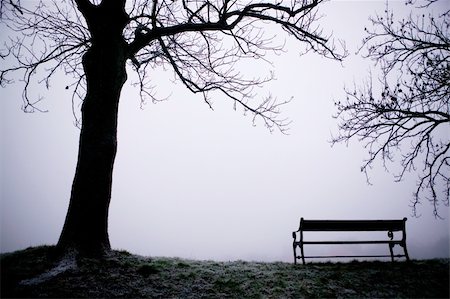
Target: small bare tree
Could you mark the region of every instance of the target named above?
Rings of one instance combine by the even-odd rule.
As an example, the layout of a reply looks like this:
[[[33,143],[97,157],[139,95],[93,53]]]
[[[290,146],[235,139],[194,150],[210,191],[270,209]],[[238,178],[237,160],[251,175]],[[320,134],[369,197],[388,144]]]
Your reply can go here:
[[[375,87],[371,75],[365,84],[350,90],[346,89],[346,100],[336,102],[338,112],[336,116],[340,121],[338,136],[333,138],[332,143],[349,141],[356,138],[364,143],[370,155],[361,168],[366,174],[377,158],[381,159],[385,167],[398,158],[401,170],[395,174],[396,181],[400,181],[408,171],[418,171],[418,183],[412,199],[413,213],[417,216],[417,205],[426,199],[432,203],[434,216],[439,217],[438,208],[440,204],[449,205],[450,181],[450,36],[449,32],[450,20],[449,10],[443,10],[437,15],[428,14],[412,15],[397,22],[394,18],[394,14],[386,8],[385,15],[371,18],[373,29],[365,28],[366,36],[359,51],[367,49],[365,57],[374,60],[381,67],[382,75]],[[425,11],[433,3],[440,5],[439,1],[431,0],[419,8]]]
[[[283,50],[283,44],[273,42],[273,35],[266,30],[274,26],[283,29],[287,37],[297,40],[307,50],[337,60],[343,59],[346,51],[337,51],[333,43],[321,31],[317,25],[317,8],[324,0],[261,1],[227,0],[72,0],[28,2],[17,0],[1,0],[1,24],[13,31],[1,52],[1,57],[8,63],[0,67],[0,85],[12,84],[14,76],[19,75],[23,86],[24,111],[41,110],[39,101],[28,91],[32,83],[42,83],[49,87],[54,76],[61,71],[74,80],[65,88],[73,90],[72,99],[82,98],[80,140],[78,161],[67,216],[58,244],[60,249],[74,249],[80,252],[104,252],[110,249],[107,227],[108,211],[111,194],[112,174],[117,145],[116,137],[118,105],[122,88],[127,79],[127,64],[137,75],[137,84],[142,101],[157,99],[151,87],[152,70],[158,67],[171,68],[176,79],[184,84],[191,92],[201,94],[205,102],[211,106],[210,96],[214,93],[223,95],[245,111],[253,114],[253,121],[260,119],[270,130],[278,129],[284,133],[287,122],[279,116],[279,107],[286,101],[278,101],[270,97],[258,99],[254,94],[254,87],[263,84],[272,78],[270,74],[246,78],[239,70],[239,61],[250,58],[264,61],[267,53]]]

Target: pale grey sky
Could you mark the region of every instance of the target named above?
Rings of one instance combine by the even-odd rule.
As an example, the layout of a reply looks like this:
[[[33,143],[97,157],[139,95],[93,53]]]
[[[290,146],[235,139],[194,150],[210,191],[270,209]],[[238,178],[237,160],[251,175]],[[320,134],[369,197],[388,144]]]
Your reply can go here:
[[[298,56],[298,43],[288,41],[284,55],[270,57],[274,64],[277,80],[268,84],[260,96],[266,96],[269,92],[281,99],[294,97],[292,102],[283,107],[283,115],[293,121],[288,136],[275,132],[271,135],[260,123],[253,127],[249,116],[233,110],[233,103],[221,97],[213,99],[214,112],[198,97],[191,95],[179,84],[172,84],[170,72],[155,71],[153,82],[160,96],[171,95],[169,100],[156,104],[149,103],[141,111],[136,91],[128,84],[123,91],[119,114],[118,150],[114,173],[113,191],[110,211],[109,230],[112,247],[150,256],[175,256],[194,259],[292,261],[292,243],[291,232],[298,229],[299,217],[321,219],[390,219],[407,217],[408,248],[412,258],[449,257],[449,208],[442,207],[440,211],[445,220],[435,220],[430,206],[426,203],[419,207],[421,218],[411,218],[410,200],[416,183],[414,174],[407,175],[403,182],[395,183],[391,173],[386,173],[379,162],[371,173],[372,185],[368,185],[359,168],[367,153],[356,140],[346,146],[342,144],[332,148],[328,142],[337,131],[337,122],[331,117],[335,112],[333,101],[344,96],[343,86],[363,81],[370,69],[376,74],[373,64],[354,54],[361,42],[364,26],[369,26],[368,16],[385,10],[385,1],[334,1],[325,5],[321,11],[326,14],[321,23],[325,30],[346,41],[350,55],[342,65],[313,54]],[[65,91],[66,79],[62,77],[48,91],[40,90],[46,97],[44,104],[49,113],[24,114],[21,110],[20,90],[17,85],[0,89],[1,137],[0,177],[1,187],[1,253],[41,244],[55,244],[63,225],[76,163],[79,131],[73,124],[70,92]],[[354,246],[348,249],[361,253],[388,250],[371,246]],[[390,7],[400,14],[406,14],[404,1],[394,1]],[[266,66],[257,61],[251,70],[265,70]]]

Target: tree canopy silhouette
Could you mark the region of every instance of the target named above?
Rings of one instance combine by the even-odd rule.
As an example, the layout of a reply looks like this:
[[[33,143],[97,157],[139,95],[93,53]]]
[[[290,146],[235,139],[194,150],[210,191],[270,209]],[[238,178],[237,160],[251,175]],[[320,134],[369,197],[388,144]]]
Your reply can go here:
[[[270,97],[256,98],[254,88],[272,79],[271,73],[248,78],[239,71],[239,61],[249,58],[264,62],[267,53],[281,51],[284,43],[277,43],[268,29],[277,26],[283,29],[287,37],[299,41],[303,49],[339,61],[346,55],[344,47],[336,48],[330,37],[323,34],[317,23],[319,18],[317,9],[323,0],[262,1],[216,0],[75,0],[28,2],[17,0],[1,0],[1,23],[13,31],[0,54],[8,63],[1,67],[0,82],[2,86],[14,82],[14,76],[19,76],[23,89],[24,111],[41,110],[40,99],[30,92],[30,85],[36,82],[50,87],[52,79],[61,71],[74,80],[65,88],[73,91],[71,100],[81,99],[81,127],[78,160],[66,220],[57,246],[62,250],[74,249],[79,252],[100,253],[110,250],[108,231],[108,211],[111,194],[112,174],[117,145],[116,137],[118,105],[122,88],[127,79],[127,70],[137,73],[137,84],[142,101],[158,100],[151,85],[152,70],[160,66],[172,70],[176,79],[184,84],[190,91],[201,95],[206,104],[211,105],[211,95],[221,95],[254,116],[253,121],[261,120],[270,130],[286,131],[287,121],[280,117],[280,106],[286,102]]]
[[[397,158],[402,169],[394,175],[397,181],[402,180],[407,172],[417,171],[418,175],[417,187],[413,195],[412,203],[413,213],[418,216],[417,207],[424,200],[432,203],[434,216],[439,217],[439,205],[443,204],[448,207],[450,191],[450,12],[447,7],[436,15],[424,12],[416,15],[411,14],[406,18],[396,22],[393,12],[386,8],[385,14],[371,18],[373,28],[365,28],[366,36],[360,51],[367,49],[366,58],[374,60],[381,69],[382,74],[377,84],[373,84],[371,75],[366,83],[354,89],[346,89],[346,100],[336,102],[338,112],[336,116],[340,121],[338,136],[333,138],[333,143],[349,141],[356,138],[364,143],[369,156],[360,169],[367,174],[376,159],[380,158],[387,169],[387,162],[394,162]],[[419,9],[424,10],[430,6],[444,3],[434,0],[428,0]],[[412,0],[406,4],[414,4]]]

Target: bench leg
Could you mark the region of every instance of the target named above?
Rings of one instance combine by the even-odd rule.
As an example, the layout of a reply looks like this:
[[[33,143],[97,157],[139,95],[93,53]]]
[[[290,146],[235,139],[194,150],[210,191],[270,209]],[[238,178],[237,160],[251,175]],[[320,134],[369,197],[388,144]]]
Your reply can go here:
[[[301,253],[302,263],[305,264],[305,259],[304,255],[303,244],[300,245]]]
[[[389,248],[391,256],[391,261],[394,262],[394,259],[393,248],[395,245],[396,244],[389,243]]]
[[[406,260],[407,261],[409,262],[410,261],[408,253],[406,246],[406,244],[402,244],[401,246],[403,247]]]
[[[297,263],[297,259],[296,248],[296,244],[294,241],[293,246],[294,261],[295,266]]]

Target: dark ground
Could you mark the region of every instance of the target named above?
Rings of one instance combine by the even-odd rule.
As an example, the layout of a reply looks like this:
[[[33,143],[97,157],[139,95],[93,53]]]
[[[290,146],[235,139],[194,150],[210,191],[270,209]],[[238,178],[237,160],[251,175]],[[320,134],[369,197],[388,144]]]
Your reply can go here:
[[[236,262],[193,261],[172,258],[150,258],[132,255],[124,251],[115,251],[102,260],[85,258],[69,258],[55,262],[51,257],[52,247],[43,246],[1,255],[1,297],[82,297],[109,298],[113,297],[182,298],[222,298],[226,297],[239,298],[293,298],[316,297],[393,298],[449,298],[449,260],[416,260],[409,262],[361,262],[339,263],[319,263],[295,266],[288,263],[261,263],[240,261]]]

